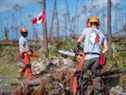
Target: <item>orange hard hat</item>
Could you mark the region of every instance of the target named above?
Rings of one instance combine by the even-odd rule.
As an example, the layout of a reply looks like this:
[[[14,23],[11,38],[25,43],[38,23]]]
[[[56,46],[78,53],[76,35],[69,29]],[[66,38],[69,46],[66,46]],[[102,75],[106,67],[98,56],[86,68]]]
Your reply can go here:
[[[20,29],[20,32],[24,33],[22,32],[28,32],[28,30],[24,27]]]
[[[99,17],[97,16],[92,16],[90,17],[89,18],[89,23],[98,23],[99,25]]]

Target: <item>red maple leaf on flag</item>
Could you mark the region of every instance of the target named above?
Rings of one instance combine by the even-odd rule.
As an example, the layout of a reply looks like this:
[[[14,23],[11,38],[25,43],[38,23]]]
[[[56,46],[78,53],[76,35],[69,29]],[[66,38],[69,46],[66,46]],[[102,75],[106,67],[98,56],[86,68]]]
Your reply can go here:
[[[33,18],[32,20],[32,24],[45,23],[46,21],[46,12],[44,10],[43,12],[38,15],[38,16]]]
[[[37,18],[35,16],[32,20],[32,24],[36,24],[37,22]]]

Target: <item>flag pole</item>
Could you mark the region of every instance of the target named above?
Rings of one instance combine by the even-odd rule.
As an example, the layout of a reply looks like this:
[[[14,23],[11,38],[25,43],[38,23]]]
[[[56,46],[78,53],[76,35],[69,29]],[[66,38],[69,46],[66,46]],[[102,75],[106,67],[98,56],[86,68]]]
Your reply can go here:
[[[108,30],[107,34],[108,38],[109,50],[109,54],[112,59],[113,51],[111,46],[112,42],[112,32],[111,19],[112,15],[111,17],[112,9],[111,10],[112,6],[112,1],[111,0],[107,0],[107,15],[108,19],[107,24],[107,32]]]
[[[111,0],[107,0],[107,15],[108,19],[107,23],[107,27],[109,40],[111,40],[112,36],[112,34],[111,29],[112,31],[111,26],[111,10],[112,4]]]
[[[45,56],[48,58],[48,51],[49,53],[48,46],[48,41],[47,30],[46,17],[46,0],[42,0],[42,13],[45,14],[45,20],[42,24],[43,32],[43,43]]]

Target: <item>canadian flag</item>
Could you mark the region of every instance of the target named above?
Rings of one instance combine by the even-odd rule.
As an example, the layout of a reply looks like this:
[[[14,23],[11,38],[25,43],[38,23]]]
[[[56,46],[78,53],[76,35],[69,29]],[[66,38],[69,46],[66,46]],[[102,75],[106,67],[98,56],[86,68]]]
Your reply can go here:
[[[36,24],[45,23],[46,19],[46,12],[44,11],[42,12],[37,16],[32,19],[32,24]]]

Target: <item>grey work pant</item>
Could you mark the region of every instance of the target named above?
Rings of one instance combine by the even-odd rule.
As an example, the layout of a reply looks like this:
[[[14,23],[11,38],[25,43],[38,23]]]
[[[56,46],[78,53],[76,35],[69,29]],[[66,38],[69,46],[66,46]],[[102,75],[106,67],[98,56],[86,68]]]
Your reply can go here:
[[[83,71],[83,76],[84,78],[88,77],[88,71],[91,71],[93,75],[93,77],[95,77],[99,76],[101,71],[99,70],[101,70],[101,66],[99,64],[99,58],[93,58],[85,61],[83,70],[84,72]]]
[[[94,87],[95,91],[93,95],[102,95],[101,92],[102,94],[101,90],[102,92],[101,80],[100,76],[101,70],[101,65],[99,65],[99,58],[93,58],[89,60],[87,60],[85,61],[83,71],[82,81],[80,82],[84,82],[81,84],[86,84],[87,81],[88,83],[89,78],[89,74],[92,73],[93,82],[95,83]],[[86,94],[84,95],[91,95],[86,92]]]

